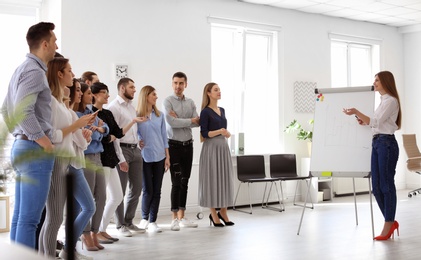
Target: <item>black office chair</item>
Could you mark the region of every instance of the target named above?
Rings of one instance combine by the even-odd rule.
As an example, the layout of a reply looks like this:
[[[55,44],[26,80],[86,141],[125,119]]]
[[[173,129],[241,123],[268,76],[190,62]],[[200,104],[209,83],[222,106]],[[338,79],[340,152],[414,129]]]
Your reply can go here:
[[[247,213],[252,214],[252,206],[250,194],[250,183],[266,182],[263,196],[262,201],[262,207],[265,208],[264,203],[267,188],[267,184],[270,182],[272,183],[278,180],[278,178],[270,177],[266,177],[265,170],[265,164],[263,155],[244,155],[242,156],[237,156],[237,179],[241,182],[238,187],[234,203],[233,209]],[[240,188],[243,183],[248,183],[248,192],[250,208],[250,212],[237,209],[235,207],[240,189]],[[277,193],[280,206],[279,211],[282,211],[281,202],[278,190],[275,185]],[[270,194],[270,190],[268,196],[268,198]]]
[[[421,175],[421,154],[418,148],[415,134],[402,134],[403,140],[403,145],[406,152],[408,158],[407,163],[407,167],[409,171],[414,172]],[[420,194],[421,192],[421,188],[417,188],[408,192],[408,197],[411,197],[410,198],[414,195]]]
[[[270,176],[279,180],[281,189],[282,205],[284,211],[285,209],[282,182],[287,181],[297,181],[296,187],[295,191],[293,204],[297,206],[304,206],[300,204],[296,204],[296,198],[298,187],[300,181],[305,181],[307,188],[307,193],[310,198],[308,201],[311,201],[311,206],[307,207],[313,209],[314,205],[312,201],[310,192],[311,179],[311,175],[304,176],[300,176],[297,174],[296,161],[296,154],[275,154],[270,156]]]

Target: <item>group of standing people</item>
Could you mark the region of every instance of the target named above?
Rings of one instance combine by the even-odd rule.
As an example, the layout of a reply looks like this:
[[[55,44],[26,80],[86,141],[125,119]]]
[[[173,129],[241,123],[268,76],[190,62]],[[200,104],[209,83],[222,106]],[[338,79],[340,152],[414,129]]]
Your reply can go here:
[[[206,84],[203,93],[202,111],[198,117],[195,103],[184,95],[184,90],[187,86],[187,76],[181,72],[175,73],[172,79],[174,94],[165,99],[163,113],[156,106],[158,96],[154,87],[148,85],[141,88],[136,109],[132,103],[136,89],[133,79],[123,78],[117,83],[118,97],[108,104],[109,93],[108,86],[101,82],[94,72],[85,72],[79,80],[75,79],[69,60],[56,53],[57,47],[53,23],[42,22],[30,27],[26,36],[30,51],[24,62],[16,70],[10,82],[7,95],[2,108],[2,115],[10,131],[16,139],[11,149],[11,160],[17,175],[14,211],[10,236],[12,241],[32,248],[36,247],[36,229],[41,226],[38,249],[41,255],[55,257],[57,234],[62,222],[66,197],[66,173],[73,175],[75,184],[73,189],[75,205],[74,242],[79,237],[87,250],[94,251],[104,249],[102,245],[120,240],[109,235],[106,230],[114,212],[119,235],[129,237],[134,232],[162,232],[156,223],[161,196],[161,188],[165,172],[170,168],[172,185],[171,194],[172,230],[176,231],[183,227],[197,227],[196,223],[188,220],[185,215],[188,186],[193,160],[193,140],[191,127],[200,127],[201,137],[204,142],[200,158],[199,175],[199,206],[211,208],[210,221],[215,226],[234,225],[227,215],[227,207],[232,204],[233,185],[231,157],[226,138],[230,138],[224,109],[216,105],[222,94],[216,83]],[[143,190],[140,226],[133,223],[142,190]],[[65,244],[59,256],[66,259],[69,245]],[[75,250],[76,259],[93,259],[79,253]],[[44,222],[39,223],[44,209],[46,213]],[[124,194],[128,185],[128,195]]]
[[[175,73],[172,78],[173,94],[164,100],[162,113],[157,107],[157,93],[154,87],[147,85],[140,90],[136,109],[132,104],[136,90],[134,80],[125,77],[117,83],[118,96],[108,104],[109,88],[92,72],[83,73],[81,80],[75,79],[68,59],[57,56],[56,36],[53,31],[55,26],[51,23],[41,22],[29,28],[26,38],[30,52],[12,76],[2,110],[3,118],[15,140],[11,150],[11,160],[17,175],[15,195],[15,204],[10,235],[11,240],[31,248],[36,248],[36,228],[42,225],[39,236],[39,253],[46,256],[55,257],[57,233],[62,222],[66,197],[65,187],[67,172],[74,176],[74,200],[76,204],[74,227],[74,242],[79,236],[87,250],[94,251],[105,249],[102,245],[119,241],[106,232],[114,212],[119,235],[129,237],[134,233],[163,231],[156,223],[158,216],[164,174],[169,168],[171,175],[171,207],[172,215],[171,230],[178,231],[182,227],[197,227],[196,223],[188,220],[185,215],[188,187],[193,161],[193,141],[192,128],[200,126],[202,146],[199,164],[199,206],[210,208],[209,220],[215,227],[234,226],[227,213],[227,208],[233,201],[233,178],[231,156],[227,141],[230,136],[224,109],[218,106],[218,100],[222,97],[220,87],[215,83],[208,83],[204,88],[200,116],[198,115],[194,101],[183,94],[187,86],[187,76],[181,72]],[[395,219],[397,198],[394,177],[399,151],[394,132],[401,127],[401,114],[400,103],[393,75],[386,70],[375,75],[374,89],[381,94],[381,103],[371,118],[354,108],[343,109],[345,114],[356,116],[359,124],[371,126],[373,132],[372,171],[373,193],[385,218],[383,230],[376,240],[387,240],[399,229],[399,223]],[[133,222],[142,190],[141,222],[137,226]],[[66,259],[69,245],[65,245],[59,256]],[[45,207],[46,213],[44,222],[40,223],[41,215]],[[90,258],[75,252],[77,259]]]

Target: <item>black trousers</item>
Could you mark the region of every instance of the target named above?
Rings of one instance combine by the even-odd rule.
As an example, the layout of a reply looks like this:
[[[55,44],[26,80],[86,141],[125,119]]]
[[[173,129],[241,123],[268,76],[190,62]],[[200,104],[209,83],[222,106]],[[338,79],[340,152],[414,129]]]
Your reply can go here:
[[[186,204],[188,188],[188,184],[191,173],[193,157],[193,143],[184,146],[181,144],[176,144],[169,142],[170,165],[171,179],[172,183],[171,196],[171,212],[178,212],[178,210],[186,210]]]

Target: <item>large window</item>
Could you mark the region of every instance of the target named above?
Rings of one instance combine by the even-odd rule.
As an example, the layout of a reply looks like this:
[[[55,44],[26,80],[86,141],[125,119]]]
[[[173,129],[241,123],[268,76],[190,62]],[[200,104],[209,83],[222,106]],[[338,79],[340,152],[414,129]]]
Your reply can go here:
[[[220,86],[222,94],[220,105],[225,108],[228,121],[228,129],[238,141],[238,133],[244,133],[244,143],[245,153],[267,153],[279,151],[279,133],[280,129],[279,122],[279,95],[278,72],[278,31],[250,28],[243,26],[212,23],[211,35],[212,39],[212,80]]]
[[[2,73],[0,79],[0,84],[1,88],[0,95],[0,106],[2,105],[7,92],[9,82],[13,73],[17,67],[22,63],[25,58],[25,54],[29,52],[29,49],[25,38],[29,27],[38,21],[38,6],[41,2],[41,0],[37,0],[17,1],[20,3],[10,4],[11,1],[4,1],[0,0],[0,35],[2,35],[2,39],[0,43],[0,70]],[[9,172],[10,166],[10,147],[13,142],[11,135],[8,135],[8,140],[0,140],[1,145],[0,150],[0,167],[2,167],[3,172]],[[14,179],[9,177],[10,179],[5,183],[6,187],[6,194],[10,195],[14,195]],[[3,121],[1,113],[0,116],[0,125],[3,126]],[[0,129],[4,131],[5,127]]]
[[[0,25],[0,35],[2,35],[2,40],[0,44],[0,71],[2,71],[2,77],[0,77],[0,86],[2,86],[3,91],[0,92],[0,105],[2,104],[4,99],[9,82],[14,71],[24,60],[26,54],[29,50],[25,37],[29,27],[38,21],[38,7],[36,7],[41,1],[37,0],[25,1],[29,3],[22,2],[21,5],[16,4],[16,6],[9,4],[3,4],[1,0],[0,1]]]
[[[374,74],[378,72],[379,68],[379,43],[375,42],[371,39],[367,39],[365,43],[361,38],[352,39],[352,37],[331,37],[331,77],[332,87],[364,86],[370,86],[373,82],[374,78]]]

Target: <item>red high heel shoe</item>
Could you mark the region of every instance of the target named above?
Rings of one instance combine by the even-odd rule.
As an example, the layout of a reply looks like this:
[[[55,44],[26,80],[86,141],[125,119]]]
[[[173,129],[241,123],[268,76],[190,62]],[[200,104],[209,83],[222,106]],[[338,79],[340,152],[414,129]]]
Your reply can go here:
[[[394,238],[394,231],[397,230],[398,237],[399,235],[399,223],[396,221],[395,220],[391,227],[388,233],[384,236],[378,236],[373,239],[376,240],[387,240],[391,237]]]

